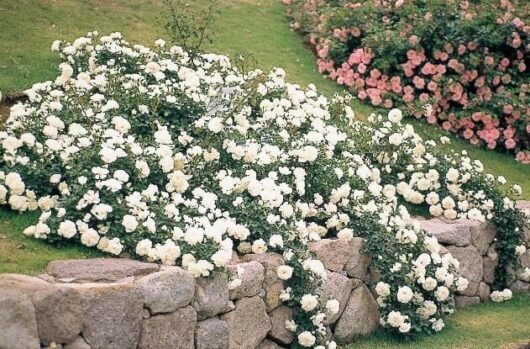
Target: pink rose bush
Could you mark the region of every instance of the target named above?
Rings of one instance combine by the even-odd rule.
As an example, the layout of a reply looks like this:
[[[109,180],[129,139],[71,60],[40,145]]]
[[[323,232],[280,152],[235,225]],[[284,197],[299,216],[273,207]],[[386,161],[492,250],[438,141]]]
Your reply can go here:
[[[520,162],[530,164],[530,124],[529,73],[530,27],[527,14],[528,5],[518,0],[441,1],[397,0],[361,0],[357,1],[293,0],[287,2],[293,29],[298,30],[306,37],[316,53],[318,70],[354,92],[360,100],[377,107],[385,108],[402,107],[417,118],[424,118],[429,124],[437,124],[443,129],[459,135],[473,144],[492,149],[500,149],[513,153]]]

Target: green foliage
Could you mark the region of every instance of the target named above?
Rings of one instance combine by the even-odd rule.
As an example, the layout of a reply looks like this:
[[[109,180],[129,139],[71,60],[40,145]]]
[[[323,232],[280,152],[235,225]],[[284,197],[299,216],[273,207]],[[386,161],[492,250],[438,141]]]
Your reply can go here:
[[[215,19],[218,14],[219,0],[209,0],[207,7],[192,8],[185,0],[162,0],[165,8],[162,12],[163,24],[164,28],[172,43],[181,46],[190,56],[192,60],[202,51],[204,42],[211,42],[211,27]]]

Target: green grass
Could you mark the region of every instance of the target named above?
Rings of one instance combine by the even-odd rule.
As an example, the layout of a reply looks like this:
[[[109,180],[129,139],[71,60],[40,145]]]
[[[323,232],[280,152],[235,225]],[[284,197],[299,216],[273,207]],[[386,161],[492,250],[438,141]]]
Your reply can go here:
[[[18,214],[0,208],[0,273],[10,273],[14,272],[35,275],[40,273],[50,261],[60,259],[97,257],[103,255],[96,250],[89,249],[79,245],[67,244],[58,248],[42,241],[24,236],[22,232],[27,226],[33,224],[37,221],[38,215],[34,213],[26,214]]]
[[[436,335],[419,337],[413,342],[400,340],[382,331],[378,331],[375,335],[362,339],[341,348],[356,349],[383,349],[387,348],[426,349],[481,349],[512,348],[516,344],[525,344],[530,343],[530,323],[529,319],[530,309],[530,295],[518,295],[508,302],[500,304],[492,303],[481,304],[458,312],[448,318],[446,329]]]
[[[100,0],[41,0],[37,2],[32,0],[1,0],[0,5],[0,84],[0,91],[15,92],[29,87],[32,83],[53,78],[56,72],[57,55],[49,50],[52,41],[58,39],[67,39],[71,40],[92,30],[97,30],[102,33],[121,31],[129,41],[150,44],[157,38],[164,35],[157,19],[162,8],[158,0],[120,0],[116,1]],[[301,84],[315,83],[324,92],[330,93],[341,90],[333,81],[324,79],[316,70],[313,57],[302,43],[297,34],[289,30],[283,7],[279,1],[273,0],[254,1],[250,0],[222,0],[220,14],[212,30],[214,43],[205,49],[231,55],[242,51],[255,54],[262,68],[267,69],[276,66],[286,69],[293,80]],[[193,0],[191,4],[207,4],[206,0]]]

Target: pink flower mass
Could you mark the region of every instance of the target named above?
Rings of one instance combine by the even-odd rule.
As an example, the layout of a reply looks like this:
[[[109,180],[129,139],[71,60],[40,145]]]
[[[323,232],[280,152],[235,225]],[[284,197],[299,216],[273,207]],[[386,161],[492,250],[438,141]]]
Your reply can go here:
[[[471,143],[491,149],[505,149],[516,154],[517,161],[530,163],[530,83],[530,73],[527,67],[530,61],[530,26],[514,13],[515,9],[508,0],[440,1],[440,6],[445,6],[444,14],[428,12],[424,13],[417,0],[396,1],[368,0],[347,1],[339,0],[334,5],[324,0],[285,0],[293,14],[300,13],[295,19],[308,34],[309,41],[316,49],[318,70],[354,92],[360,100],[380,108],[404,108],[416,117],[423,118],[430,124],[438,124],[442,129],[458,134]],[[479,33],[469,32],[470,24],[474,20],[478,23],[490,13],[495,13],[498,19],[487,27],[477,24],[483,30],[497,30],[500,26],[508,35],[495,46],[485,47],[483,43],[492,39],[488,36],[482,41]],[[444,26],[451,20],[456,36],[452,39],[428,31],[436,22]],[[356,13],[361,11],[365,17],[356,18]],[[300,8],[304,8],[304,12],[296,12]],[[428,103],[430,112],[425,112]]]

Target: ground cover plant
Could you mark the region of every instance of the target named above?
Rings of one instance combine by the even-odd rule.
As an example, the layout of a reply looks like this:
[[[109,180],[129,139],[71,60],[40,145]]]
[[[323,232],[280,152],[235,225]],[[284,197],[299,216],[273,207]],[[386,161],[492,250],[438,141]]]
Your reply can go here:
[[[155,49],[128,44],[118,32],[104,37],[94,32],[71,43],[56,41],[51,48],[61,54],[60,75],[53,81],[38,83],[26,92],[30,101],[13,106],[4,132],[0,132],[2,159],[1,201],[17,211],[42,211],[37,223],[23,230],[26,235],[52,242],[75,241],[115,256],[127,252],[131,257],[184,267],[197,277],[207,276],[228,264],[234,250],[243,253],[281,252],[287,263],[277,269],[278,276],[287,282],[281,298],[296,311],[294,320],[288,327],[297,334],[299,347],[335,347],[335,343],[326,341],[323,319],[338,310],[336,299],[320,305],[314,291],[325,274],[324,265],[308,252],[307,243],[329,235],[342,239],[362,236],[382,276],[375,286],[384,328],[405,335],[443,330],[445,316],[453,311],[453,292],[467,288],[467,281],[456,274],[458,263],[450,254],[441,255],[439,244],[411,222],[405,204],[427,205],[431,214],[452,219],[459,217],[480,220],[511,217],[498,226],[500,263],[496,281],[499,291],[509,283],[507,268],[517,268],[517,252],[524,251],[521,232],[527,219],[494,183],[503,179],[485,175],[481,163],[472,161],[464,154],[437,154],[435,141],[424,142],[410,125],[401,125],[402,113],[395,108],[386,117],[372,116],[368,123],[356,121],[347,96],[329,99],[319,94],[313,85],[304,90],[285,81],[285,73],[281,68],[264,75],[259,69],[243,73],[225,56],[206,54],[192,57],[178,46],[166,47],[164,40],[157,40]]]
[[[240,45],[247,47],[255,47],[251,45],[259,45],[255,48],[260,52],[260,47],[263,51],[263,56],[259,56],[262,60],[265,56],[265,66],[272,66],[274,63],[268,51],[268,46],[276,47],[272,55],[277,59],[279,58],[284,66],[290,67],[289,72],[293,73],[295,80],[306,83],[307,82],[313,80],[319,81],[319,87],[323,85],[330,91],[334,91],[333,86],[319,80],[317,75],[312,75],[310,61],[311,60],[310,55],[302,56],[302,62],[309,62],[305,67],[297,62],[299,58],[300,53],[305,53],[304,49],[291,49],[292,47],[296,47],[293,35],[287,33],[283,34],[283,29],[276,31],[276,28],[284,28],[283,16],[281,7],[277,7],[267,4],[263,7],[260,5],[250,5],[245,3],[244,5],[239,4],[235,6],[230,5],[230,10],[242,14],[234,17],[238,18],[232,24],[230,17],[226,17],[226,20],[223,19],[222,28],[227,37],[221,39],[221,43],[215,48],[225,51],[231,51],[233,47]],[[88,256],[93,256],[98,255],[98,251],[92,247],[86,249],[78,248],[75,242],[80,238],[77,234],[76,237],[68,239],[65,238],[57,239],[56,243],[61,247],[58,249],[53,249],[51,245],[39,244],[38,241],[34,240],[28,243],[27,239],[23,239],[19,236],[24,227],[32,221],[38,220],[38,215],[31,214],[17,215],[4,210],[0,216],[0,220],[7,223],[5,229],[11,230],[6,235],[10,241],[22,241],[29,246],[28,247],[19,251],[31,250],[33,255],[33,253],[38,254],[37,250],[41,250],[46,249],[48,255],[49,254],[54,254],[60,258],[64,255],[60,251],[65,251],[64,257],[73,256],[80,256],[84,254]],[[270,22],[274,37],[272,39],[267,36],[258,38],[247,30],[243,36],[242,41],[234,42],[230,38],[230,33],[236,32],[240,32],[241,25],[245,25],[245,22],[241,23],[240,18],[252,18],[252,14],[256,14],[258,12],[260,19],[266,19],[258,22],[265,24]],[[524,171],[517,170],[521,168],[513,164],[507,159],[502,157],[493,159],[489,158],[479,151],[471,148],[470,153],[482,155],[486,163],[495,164],[498,168],[497,173],[498,175],[506,173],[506,167],[504,167],[506,163],[510,164],[509,168],[514,170],[513,174],[508,172],[508,176],[519,173],[519,178],[525,180]],[[29,83],[48,78],[54,78],[56,77],[49,73],[54,70],[47,67],[48,68],[43,68],[39,71],[32,72],[33,79],[27,77],[20,79],[17,83],[21,86],[28,86]],[[392,296],[389,301],[397,303],[391,307],[395,307],[402,306],[401,310],[405,312],[409,309],[413,309],[414,305],[404,305],[399,302]],[[278,46],[274,46],[280,43],[287,44],[281,40],[285,40],[290,48],[285,50]],[[44,53],[41,55],[49,57],[47,59],[48,64],[54,63],[54,59]],[[438,134],[429,131],[428,135],[432,138],[439,138]],[[149,6],[138,8],[138,12],[149,10]],[[144,30],[142,35],[150,36],[153,32]],[[38,267],[28,266],[34,272],[38,272]],[[376,339],[375,347],[379,347],[381,342]],[[447,144],[443,145],[444,149],[449,149],[450,145]],[[28,68],[33,70],[33,65],[29,63]],[[394,292],[396,289],[395,285],[390,284]],[[403,329],[407,328],[406,321],[404,321]],[[267,47],[266,51],[261,45],[262,44]],[[269,250],[275,250],[270,246],[268,246]],[[467,147],[464,145],[460,145],[457,147]],[[43,263],[39,261],[39,265],[45,265]],[[51,258],[54,256],[49,256],[47,255],[46,258]],[[310,297],[307,303],[312,302]],[[5,81],[1,76],[0,81]],[[333,230],[330,231],[331,235],[333,236]],[[177,262],[178,263],[182,262],[180,258]],[[101,14],[104,18],[107,14]],[[395,330],[399,333],[399,327]],[[382,121],[373,120],[377,123]],[[63,250],[64,246],[69,247]],[[15,15],[11,17],[17,19]],[[112,22],[116,22],[116,17]],[[40,76],[36,80],[35,76]],[[19,265],[24,265],[24,263],[19,263]],[[518,339],[514,335],[512,338]],[[333,308],[332,303],[329,307]],[[27,57],[27,59],[32,59],[31,57]],[[441,341],[445,343],[442,337]],[[306,339],[311,337],[305,336]],[[148,1],[145,5],[149,5]],[[71,251],[72,255],[68,255]],[[37,36],[41,34],[38,32]],[[511,178],[518,178],[515,176]],[[38,74],[44,74],[44,76]],[[369,343],[365,345],[370,345]]]
[[[450,1],[430,0],[366,1],[286,0],[293,22],[292,26],[303,33],[316,52],[319,70],[339,83],[353,90],[359,99],[377,107],[403,106],[417,118],[424,118],[429,124],[439,124],[443,129],[460,135],[474,145],[482,145],[488,149],[499,149],[513,153],[520,162],[530,164],[530,130],[528,102],[528,82],[529,45],[528,5],[523,1]]]

